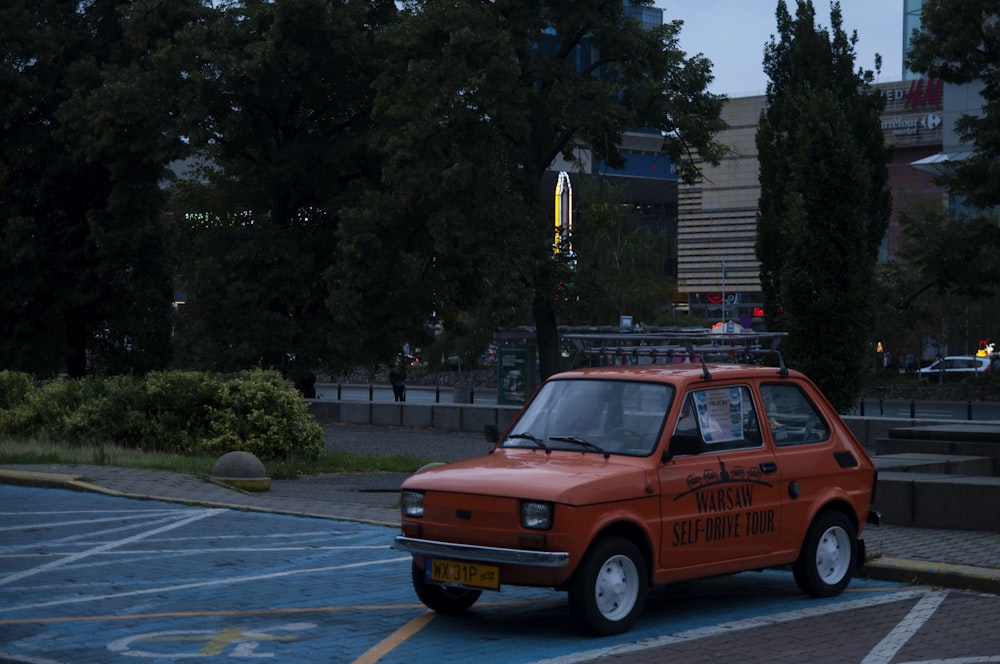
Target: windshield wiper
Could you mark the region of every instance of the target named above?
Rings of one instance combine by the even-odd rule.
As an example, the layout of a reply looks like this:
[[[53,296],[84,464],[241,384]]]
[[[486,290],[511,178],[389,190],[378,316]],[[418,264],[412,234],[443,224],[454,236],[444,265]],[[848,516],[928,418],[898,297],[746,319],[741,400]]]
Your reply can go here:
[[[567,442],[579,445],[588,450],[600,453],[607,459],[611,454],[601,447],[595,444],[575,436],[550,436],[549,439],[554,441]]]
[[[520,433],[512,434],[508,436],[508,439],[519,439],[528,440],[535,444],[538,447],[546,451],[546,453],[551,451],[542,439],[528,432],[522,432]]]

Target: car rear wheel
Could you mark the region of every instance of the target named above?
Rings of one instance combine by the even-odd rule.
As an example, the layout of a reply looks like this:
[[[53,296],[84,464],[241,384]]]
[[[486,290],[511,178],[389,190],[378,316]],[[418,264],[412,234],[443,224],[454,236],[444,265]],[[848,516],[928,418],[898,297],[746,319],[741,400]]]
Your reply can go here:
[[[810,527],[798,559],[793,565],[793,576],[800,590],[809,595],[816,597],[830,597],[840,594],[851,580],[856,564],[856,531],[850,520],[840,512],[829,511],[819,514]]]
[[[596,542],[585,555],[569,584],[569,603],[575,618],[592,633],[599,635],[608,635],[622,633],[632,628],[643,611],[648,584],[646,562],[638,548],[631,541],[618,537],[611,537]]]
[[[481,591],[466,588],[445,586],[429,583],[425,580],[424,570],[413,562],[411,570],[412,581],[416,594],[423,604],[433,610],[443,614],[454,614],[463,612],[474,604],[481,595]]]

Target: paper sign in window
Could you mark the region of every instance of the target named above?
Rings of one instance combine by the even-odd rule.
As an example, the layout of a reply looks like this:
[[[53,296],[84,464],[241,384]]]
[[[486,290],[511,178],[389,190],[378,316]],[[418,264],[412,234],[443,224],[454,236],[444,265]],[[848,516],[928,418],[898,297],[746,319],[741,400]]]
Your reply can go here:
[[[695,404],[703,439],[707,443],[740,440],[744,438],[742,414],[742,403],[743,397],[742,390],[738,387],[698,391],[694,393]]]

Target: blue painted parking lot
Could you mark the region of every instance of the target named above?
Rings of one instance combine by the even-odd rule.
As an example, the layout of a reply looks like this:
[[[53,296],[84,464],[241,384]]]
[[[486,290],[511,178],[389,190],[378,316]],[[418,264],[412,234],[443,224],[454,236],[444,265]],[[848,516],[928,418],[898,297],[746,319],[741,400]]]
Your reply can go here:
[[[599,639],[588,637],[572,622],[564,594],[544,589],[507,588],[484,596],[465,616],[446,618],[424,609],[411,589],[409,557],[389,548],[395,529],[356,523],[137,500],[63,490],[0,485],[0,661],[47,663],[261,659],[288,662],[496,662],[581,661],[646,640],[739,629],[905,601],[920,591],[881,582],[855,580],[843,596],[823,602],[802,597],[788,572],[762,572],[671,586],[653,591],[641,623],[629,634]]]

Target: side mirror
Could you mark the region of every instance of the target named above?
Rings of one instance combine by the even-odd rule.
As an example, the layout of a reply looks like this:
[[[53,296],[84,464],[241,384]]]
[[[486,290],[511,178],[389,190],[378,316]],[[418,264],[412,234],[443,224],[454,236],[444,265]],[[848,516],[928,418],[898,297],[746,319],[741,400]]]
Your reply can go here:
[[[494,424],[484,424],[484,434],[487,442],[494,444],[498,441],[498,427]]]
[[[676,434],[671,437],[669,446],[663,460],[667,461],[676,456],[687,455],[697,455],[702,454],[705,450],[703,441],[699,435]]]

